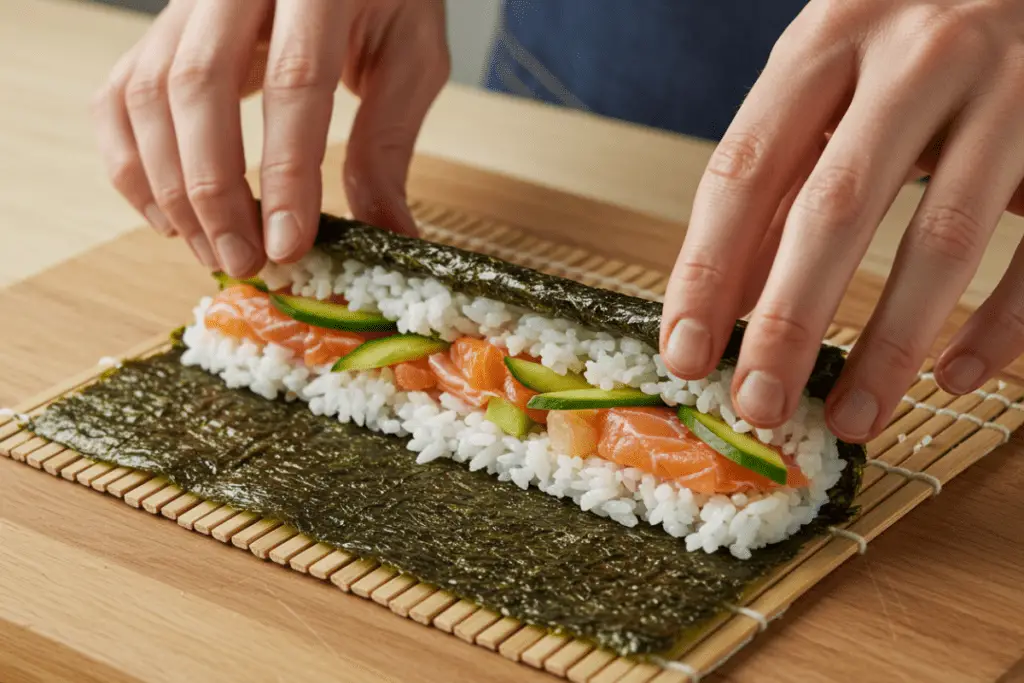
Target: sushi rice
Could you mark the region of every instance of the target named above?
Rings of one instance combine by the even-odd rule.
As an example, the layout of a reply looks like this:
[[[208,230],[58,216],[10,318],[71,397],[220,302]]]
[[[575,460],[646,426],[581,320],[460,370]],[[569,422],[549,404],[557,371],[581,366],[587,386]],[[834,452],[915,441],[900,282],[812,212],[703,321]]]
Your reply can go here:
[[[248,340],[236,340],[204,326],[204,315],[213,300],[205,297],[195,309],[195,322],[185,329],[183,362],[219,375],[230,388],[247,388],[271,401],[279,397],[306,402],[311,411],[383,433],[409,437],[408,445],[420,464],[446,457],[526,489],[532,486],[552,496],[572,499],[580,508],[630,527],[643,523],[662,526],[667,533],[683,539],[688,550],[711,553],[725,547],[739,559],[749,559],[752,550],[786,539],[815,517],[847,463],[838,454],[836,438],[825,427],[823,403],[804,394],[793,418],[775,430],[754,429],[736,416],[730,397],[731,369],[717,370],[701,381],[683,381],[670,375],[654,349],[640,341],[591,330],[566,320],[553,319],[485,298],[455,293],[436,280],[416,278],[349,260],[337,272],[331,259],[315,249],[299,262],[288,266],[269,265],[260,275],[272,290],[288,286],[295,295],[324,299],[342,294],[353,310],[378,312],[395,321],[400,332],[439,336],[450,341],[465,335],[485,338],[514,356],[525,352],[560,374],[580,371],[591,384],[606,389],[627,385],[660,397],[670,406],[684,404],[721,418],[729,425],[793,456],[810,485],[800,490],[784,487],[768,493],[701,495],[670,481],[596,457],[584,459],[554,452],[546,435],[533,433],[523,439],[507,436],[478,410],[445,393],[438,403],[428,393],[399,391],[390,369],[356,372],[331,372],[331,365],[309,367],[290,350],[272,343],[262,347]]]

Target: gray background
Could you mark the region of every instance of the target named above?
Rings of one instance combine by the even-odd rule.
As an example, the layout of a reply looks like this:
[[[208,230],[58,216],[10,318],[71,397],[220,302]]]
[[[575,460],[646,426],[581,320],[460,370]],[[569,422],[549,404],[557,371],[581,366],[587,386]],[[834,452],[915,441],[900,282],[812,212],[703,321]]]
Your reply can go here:
[[[448,16],[448,34],[452,60],[452,80],[466,85],[477,85],[481,83],[492,38],[499,18],[500,0],[447,0]],[[119,6],[138,11],[153,13],[157,12],[167,4],[167,0],[84,0]]]

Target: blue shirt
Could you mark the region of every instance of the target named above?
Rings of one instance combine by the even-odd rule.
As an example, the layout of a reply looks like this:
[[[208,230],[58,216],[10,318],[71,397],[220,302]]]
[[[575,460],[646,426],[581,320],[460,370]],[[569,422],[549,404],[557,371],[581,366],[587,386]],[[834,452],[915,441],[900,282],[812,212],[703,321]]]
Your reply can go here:
[[[500,25],[485,78],[489,89],[528,97],[685,134],[715,140],[721,137],[765,64],[776,40],[805,4],[805,0],[504,0]]]

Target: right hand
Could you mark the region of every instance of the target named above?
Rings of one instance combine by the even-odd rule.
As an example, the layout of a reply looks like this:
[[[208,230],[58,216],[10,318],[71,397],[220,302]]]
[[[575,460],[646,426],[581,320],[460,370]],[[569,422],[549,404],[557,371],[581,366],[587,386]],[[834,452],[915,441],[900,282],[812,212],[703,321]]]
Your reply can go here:
[[[409,234],[417,232],[406,202],[405,186],[414,144],[426,114],[450,72],[443,0],[172,0],[139,43],[122,57],[94,101],[101,150],[116,188],[162,235],[184,237],[201,263],[236,277],[252,276],[270,259],[283,264],[301,258],[313,244],[318,226],[322,191],[321,170],[336,85],[341,81],[362,100],[348,143],[344,173],[345,189],[353,216],[371,224]],[[239,106],[240,98],[263,89],[264,143],[261,169],[262,217],[246,181]]]

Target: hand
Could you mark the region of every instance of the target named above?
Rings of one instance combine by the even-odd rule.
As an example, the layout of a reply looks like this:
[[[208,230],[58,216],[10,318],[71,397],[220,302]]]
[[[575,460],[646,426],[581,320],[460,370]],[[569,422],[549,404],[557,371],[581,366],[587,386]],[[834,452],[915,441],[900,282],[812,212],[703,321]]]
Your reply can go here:
[[[443,0],[216,0],[173,0],[138,44],[121,59],[95,101],[100,145],[115,186],[161,234],[185,238],[201,263],[239,277],[255,274],[269,258],[277,262],[294,262],[312,246],[318,225],[322,191],[320,171],[336,86],[341,79],[362,100],[349,141],[343,180],[354,217],[388,229],[414,234],[416,229],[405,200],[405,185],[413,146],[427,111],[449,75]],[[262,218],[246,181],[238,100],[263,88],[264,142],[261,172]]]
[[[862,443],[881,431],[922,364],[941,327],[972,278],[996,224],[1005,209],[1024,212],[1024,4],[1017,0],[812,0],[777,43],[765,69],[712,156],[697,193],[690,227],[669,284],[664,310],[661,344],[667,366],[682,379],[701,378],[716,366],[735,319],[753,308],[731,389],[738,413],[752,425],[772,429],[792,415],[829,323],[877,227],[914,164],[933,172],[931,181],[901,243],[882,297],[826,404],[829,427],[842,439]],[[971,392],[1024,350],[1024,252],[1022,248],[991,298],[977,311],[941,356],[935,373],[941,388],[956,394]]]

